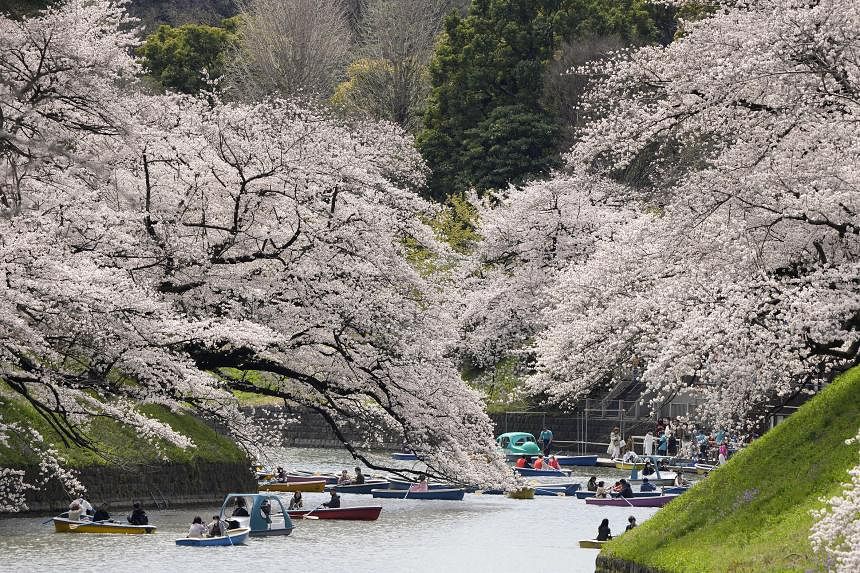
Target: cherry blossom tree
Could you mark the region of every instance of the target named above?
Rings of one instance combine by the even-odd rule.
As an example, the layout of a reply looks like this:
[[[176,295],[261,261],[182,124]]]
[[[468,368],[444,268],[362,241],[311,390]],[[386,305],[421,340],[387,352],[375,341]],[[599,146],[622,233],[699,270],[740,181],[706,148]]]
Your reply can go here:
[[[758,422],[766,406],[801,391],[810,379],[827,376],[857,362],[860,352],[860,290],[857,283],[860,234],[858,179],[858,12],[853,3],[834,0],[811,3],[780,0],[727,4],[709,18],[684,25],[684,35],[667,47],[646,47],[595,67],[597,82],[586,111],[595,118],[568,157],[568,168],[595,178],[630,181],[620,199],[632,213],[620,227],[615,222],[590,256],[571,261],[548,286],[547,308],[537,322],[546,324],[530,348],[537,356],[538,368],[529,389],[570,405],[635,355],[647,364],[643,380],[656,404],[692,385],[706,400],[701,414],[715,423]],[[512,198],[513,204],[528,204],[538,187]],[[525,221],[515,205],[497,216],[509,215],[516,224]],[[567,185],[564,192],[576,198],[584,193],[582,186]],[[504,330],[497,345],[512,343]]]
[[[454,362],[454,319],[440,301],[441,291],[405,261],[407,238],[431,251],[445,252],[420,220],[433,210],[411,190],[423,181],[424,168],[410,141],[395,125],[367,123],[343,125],[327,116],[280,99],[232,105],[181,96],[142,96],[133,80],[138,70],[129,56],[136,34],[121,2],[72,0],[24,22],[0,18],[0,200],[0,377],[13,395],[28,402],[64,441],[88,447],[87,422],[95,415],[111,417],[136,429],[143,438],[194,448],[192,441],[140,411],[139,406],[148,402],[219,418],[250,448],[256,438],[230,392],[240,390],[281,397],[317,410],[344,442],[344,425],[360,422],[370,444],[381,429],[399,431],[435,474],[468,483],[505,486],[512,477],[493,447],[491,425],[478,395],[462,384]],[[41,456],[46,475],[63,478],[70,493],[80,486],[37,436],[0,420],[0,439],[16,439]],[[9,470],[0,483],[4,507],[18,506],[25,479]],[[355,444],[346,443],[351,452],[373,468]]]

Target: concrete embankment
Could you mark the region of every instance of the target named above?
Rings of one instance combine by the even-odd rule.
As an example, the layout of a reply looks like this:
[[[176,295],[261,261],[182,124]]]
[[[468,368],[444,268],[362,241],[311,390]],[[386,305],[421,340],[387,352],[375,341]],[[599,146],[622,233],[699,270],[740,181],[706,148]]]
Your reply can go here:
[[[78,469],[80,481],[87,487],[87,498],[94,504],[108,502],[118,513],[130,508],[133,501],[139,501],[147,508],[159,508],[203,504],[216,506],[221,504],[227,492],[255,492],[257,485],[248,463],[210,462],[187,462],[146,465],[114,466],[91,466]],[[30,512],[57,513],[68,509],[69,497],[59,484],[52,480],[45,487],[27,494],[27,503]],[[28,467],[26,471],[37,473],[38,468]]]
[[[597,557],[595,573],[667,573],[663,570],[649,567],[631,562],[622,559],[606,557],[601,555]]]

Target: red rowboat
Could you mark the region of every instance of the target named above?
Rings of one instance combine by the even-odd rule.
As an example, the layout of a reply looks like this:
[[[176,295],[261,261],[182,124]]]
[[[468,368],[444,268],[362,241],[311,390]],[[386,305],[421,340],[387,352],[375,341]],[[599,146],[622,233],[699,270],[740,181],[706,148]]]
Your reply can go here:
[[[346,507],[330,509],[326,508],[318,508],[310,512],[302,510],[292,510],[287,512],[291,519],[301,519],[307,516],[315,517],[322,519],[355,520],[372,521],[378,519],[382,508],[381,506],[358,506],[356,507]]]

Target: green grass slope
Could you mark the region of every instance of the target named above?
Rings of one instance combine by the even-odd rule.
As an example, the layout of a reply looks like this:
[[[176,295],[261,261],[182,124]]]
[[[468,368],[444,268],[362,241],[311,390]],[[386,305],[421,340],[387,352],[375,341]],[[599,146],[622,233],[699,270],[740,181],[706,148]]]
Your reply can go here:
[[[190,415],[173,413],[164,407],[156,405],[142,406],[141,411],[169,425],[176,431],[192,439],[197,447],[184,449],[162,442],[155,444],[141,438],[130,427],[108,418],[97,418],[91,421],[85,432],[101,455],[91,450],[74,446],[68,447],[63,444],[61,439],[37,413],[31,405],[23,400],[0,394],[0,412],[6,422],[18,422],[38,430],[49,444],[57,450],[70,466],[78,468],[97,465],[130,464],[151,464],[166,461],[181,463],[188,462],[204,462],[247,463],[246,454],[229,438],[219,434],[206,424]],[[8,444],[0,444],[0,467],[22,467],[37,463],[36,456],[12,435]]]
[[[847,471],[857,463],[857,445],[845,445],[845,440],[855,436],[860,425],[860,366],[844,374],[785,421],[735,456],[723,467],[634,530],[606,544],[600,558],[619,558],[655,569],[676,572],[761,572],[818,570],[820,565],[811,548],[808,537],[813,520],[810,510],[824,507],[821,498],[837,495],[848,478]]]

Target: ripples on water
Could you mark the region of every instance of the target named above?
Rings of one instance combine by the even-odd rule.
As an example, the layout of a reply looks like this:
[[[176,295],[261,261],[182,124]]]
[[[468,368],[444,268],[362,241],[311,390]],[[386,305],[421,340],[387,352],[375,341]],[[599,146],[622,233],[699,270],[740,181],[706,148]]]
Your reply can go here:
[[[45,518],[9,518],[0,520],[0,571],[62,571],[110,573],[175,571],[184,573],[234,571],[238,573],[286,572],[365,573],[428,572],[458,573],[462,571],[496,573],[593,572],[597,551],[579,549],[577,540],[594,537],[600,520],[607,517],[615,534],[623,531],[629,515],[635,515],[640,523],[657,511],[651,508],[592,507],[573,497],[537,497],[533,500],[512,500],[504,497],[467,494],[464,501],[376,500],[367,495],[342,495],[343,506],[381,504],[383,511],[378,522],[319,520],[300,520],[289,537],[252,538],[246,546],[215,548],[176,547],[173,539],[184,536],[193,517],[200,514],[207,523],[218,507],[160,510],[148,509],[151,523],[158,526],[158,534],[121,536],[54,533],[52,524],[41,525]],[[282,465],[316,471],[352,470],[355,464],[344,450],[289,449],[271,451],[271,458]],[[617,479],[622,473],[600,468],[577,468],[584,471],[571,477],[584,483],[591,474]],[[303,494],[308,510],[328,498],[328,494]],[[408,468],[410,462],[398,462]]]

